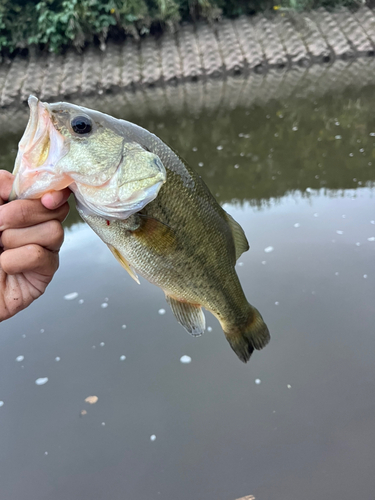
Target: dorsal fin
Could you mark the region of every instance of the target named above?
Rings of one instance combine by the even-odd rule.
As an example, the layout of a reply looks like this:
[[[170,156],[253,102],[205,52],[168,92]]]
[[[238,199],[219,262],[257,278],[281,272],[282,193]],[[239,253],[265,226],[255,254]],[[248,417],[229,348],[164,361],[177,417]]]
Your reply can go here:
[[[197,305],[186,302],[182,302],[173,298],[166,293],[166,299],[170,306],[177,320],[191,335],[195,336],[199,336],[203,334],[205,329],[205,318],[204,314],[200,305]]]
[[[116,248],[109,244],[108,245],[108,246],[111,251],[116,258],[133,279],[139,284],[140,284],[137,274],[135,273],[128,263],[121,254]]]
[[[245,252],[249,249],[249,244],[242,228],[239,223],[237,223],[227,212],[226,214],[227,220],[231,229],[235,246],[236,260]]]

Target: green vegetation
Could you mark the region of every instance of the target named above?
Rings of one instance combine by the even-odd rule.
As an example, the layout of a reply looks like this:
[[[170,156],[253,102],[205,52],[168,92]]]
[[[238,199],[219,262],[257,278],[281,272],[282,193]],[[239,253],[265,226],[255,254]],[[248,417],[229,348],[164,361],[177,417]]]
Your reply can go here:
[[[94,40],[104,45],[107,36],[123,36],[128,34],[138,37],[153,31],[176,27],[178,23],[185,20],[206,19],[213,20],[223,16],[232,17],[243,14],[253,14],[257,12],[288,9],[299,10],[320,7],[318,6],[330,7],[342,5],[351,6],[362,4],[362,0],[279,0],[194,0],[33,0],[0,0],[0,52],[9,54],[34,45],[56,52],[71,44],[80,50],[87,42]]]

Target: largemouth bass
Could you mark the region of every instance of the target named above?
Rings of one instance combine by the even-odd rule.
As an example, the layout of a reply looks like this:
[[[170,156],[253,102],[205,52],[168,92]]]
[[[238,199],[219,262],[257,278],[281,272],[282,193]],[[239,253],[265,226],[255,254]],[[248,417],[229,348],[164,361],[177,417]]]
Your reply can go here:
[[[11,198],[39,198],[48,191],[62,189],[68,186],[74,193],[79,214],[108,246],[120,263],[139,284],[137,273],[161,288],[178,322],[192,335],[201,335],[205,329],[205,319],[202,307],[211,312],[219,321],[230,345],[241,361],[247,362],[254,349],[262,349],[270,339],[268,329],[257,309],[248,303],[235,270],[236,259],[250,247],[239,224],[221,208],[199,176],[169,147],[153,134],[135,124],[69,103],[42,104],[36,97],[29,96],[30,119],[20,143],[14,170],[15,179]]]

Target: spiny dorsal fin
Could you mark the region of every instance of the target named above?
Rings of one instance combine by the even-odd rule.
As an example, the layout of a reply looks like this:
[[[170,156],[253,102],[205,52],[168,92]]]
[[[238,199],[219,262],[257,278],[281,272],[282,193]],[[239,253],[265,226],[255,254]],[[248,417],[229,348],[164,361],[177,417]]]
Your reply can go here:
[[[170,306],[177,320],[191,335],[195,336],[199,336],[203,334],[205,330],[205,318],[204,314],[200,305],[195,305],[190,303],[184,302],[179,301],[166,294],[166,299]]]
[[[128,263],[121,254],[116,248],[109,244],[108,245],[108,246],[111,251],[116,258],[133,279],[139,284],[140,284],[137,274],[134,272]]]
[[[239,223],[237,223],[227,212],[226,215],[232,233],[235,246],[236,260],[246,251],[249,250],[249,244],[242,228]]]

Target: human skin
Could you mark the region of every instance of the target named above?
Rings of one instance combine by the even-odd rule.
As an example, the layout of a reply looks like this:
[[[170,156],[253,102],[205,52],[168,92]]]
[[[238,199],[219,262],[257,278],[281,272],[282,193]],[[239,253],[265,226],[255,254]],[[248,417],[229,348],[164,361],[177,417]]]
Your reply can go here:
[[[59,251],[64,239],[64,232],[61,224],[66,217],[69,211],[67,200],[70,194],[69,189],[47,193],[39,200],[17,200],[7,203],[11,190],[14,178],[9,172],[0,170],[0,322],[9,318],[27,307],[43,293],[53,277],[59,266]]]

